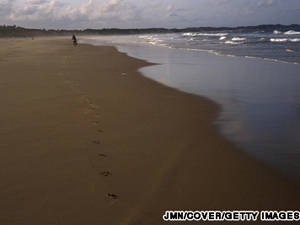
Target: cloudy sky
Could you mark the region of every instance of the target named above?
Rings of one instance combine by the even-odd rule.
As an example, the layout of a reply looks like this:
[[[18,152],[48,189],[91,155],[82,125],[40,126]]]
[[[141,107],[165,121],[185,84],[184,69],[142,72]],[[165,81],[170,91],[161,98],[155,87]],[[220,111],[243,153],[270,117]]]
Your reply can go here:
[[[300,0],[85,0],[0,0],[0,25],[16,25],[30,28],[63,29],[79,29],[92,28],[96,29],[109,28],[146,28],[153,27],[178,28],[208,26],[220,27],[221,26],[242,26],[266,24],[300,24]]]

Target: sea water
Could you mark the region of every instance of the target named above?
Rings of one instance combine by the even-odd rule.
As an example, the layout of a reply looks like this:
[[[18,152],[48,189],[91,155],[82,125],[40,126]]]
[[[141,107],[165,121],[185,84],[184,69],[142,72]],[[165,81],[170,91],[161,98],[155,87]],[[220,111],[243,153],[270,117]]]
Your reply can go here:
[[[207,97],[222,105],[222,110],[216,123],[224,135],[250,154],[271,164],[300,182],[300,32],[294,30],[278,31],[257,31],[235,31],[158,34],[115,36],[101,36],[85,38],[79,42],[100,45],[112,45],[117,47],[121,52],[125,52],[131,56],[160,64],[140,69],[142,74],[163,84],[187,92]]]

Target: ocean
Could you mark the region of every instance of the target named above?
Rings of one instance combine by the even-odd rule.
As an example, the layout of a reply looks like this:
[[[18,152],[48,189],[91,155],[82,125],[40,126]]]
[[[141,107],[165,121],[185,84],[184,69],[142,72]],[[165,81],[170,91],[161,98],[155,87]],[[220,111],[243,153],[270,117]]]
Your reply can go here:
[[[79,38],[79,43],[84,43],[96,45],[109,45],[116,46],[120,52],[124,52],[131,56],[159,64],[140,69],[142,74],[167,86],[173,87],[182,91],[206,97],[221,105],[222,109],[215,123],[226,138],[234,142],[242,149],[251,155],[265,161],[300,183],[300,30],[262,30],[252,29],[232,30],[231,29],[214,31],[133,35],[95,36]]]

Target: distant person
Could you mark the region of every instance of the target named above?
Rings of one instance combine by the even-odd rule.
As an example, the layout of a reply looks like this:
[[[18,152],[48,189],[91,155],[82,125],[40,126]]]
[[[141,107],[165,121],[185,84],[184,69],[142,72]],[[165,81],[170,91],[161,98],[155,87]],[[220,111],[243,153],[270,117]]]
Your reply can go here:
[[[74,46],[78,45],[77,44],[77,40],[74,34],[73,34],[72,38]]]

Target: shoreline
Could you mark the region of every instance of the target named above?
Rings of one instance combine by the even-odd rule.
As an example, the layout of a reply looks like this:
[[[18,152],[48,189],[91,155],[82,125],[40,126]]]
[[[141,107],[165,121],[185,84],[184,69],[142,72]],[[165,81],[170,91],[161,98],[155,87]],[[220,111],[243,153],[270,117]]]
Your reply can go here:
[[[151,64],[119,52],[115,47],[84,45],[72,46],[71,39],[42,39],[5,40],[0,55],[0,64],[4,71],[1,75],[0,90],[3,110],[0,115],[2,119],[0,149],[2,182],[0,192],[0,221],[5,224],[164,224],[162,217],[167,210],[297,210],[299,205],[299,185],[266,164],[246,154],[224,138],[212,123],[216,118],[219,109],[218,105],[208,99],[167,87],[141,75],[137,70]]]
[[[298,94],[294,91],[284,91],[287,90],[296,90],[295,85],[289,83],[298,83],[299,78],[294,65],[280,64],[273,62],[257,59],[248,59],[241,57],[232,58],[225,56],[216,56],[215,58],[213,53],[201,53],[186,50],[168,49],[161,47],[140,47],[136,51],[133,45],[130,47],[118,45],[118,49],[122,52],[127,52],[130,56],[162,64],[150,67],[146,67],[139,70],[143,75],[167,86],[175,87],[177,89],[184,92],[191,93],[210,99],[220,105],[222,108],[215,122],[223,135],[247,153],[274,166],[299,183],[300,179],[298,160],[293,160],[293,152],[297,157],[297,133],[292,131],[297,129],[287,125],[289,121],[293,121],[297,124],[297,113],[293,114],[291,110],[297,110],[296,101],[291,100],[289,104],[279,99],[295,99]],[[262,72],[255,78],[251,75],[258,70]],[[161,57],[156,61],[155,55],[169,55],[165,58]],[[280,116],[281,111],[285,111],[285,117]],[[288,73],[289,77],[282,77],[283,73]],[[292,130],[288,134],[283,130]],[[273,108],[273,112],[268,111],[269,108]],[[275,97],[274,90],[278,90]],[[224,69],[221,74],[220,68]],[[214,65],[215,61],[219,65]],[[238,68],[234,65],[239,64]],[[285,129],[281,128],[286,125]],[[272,78],[268,74],[272,74]]]

